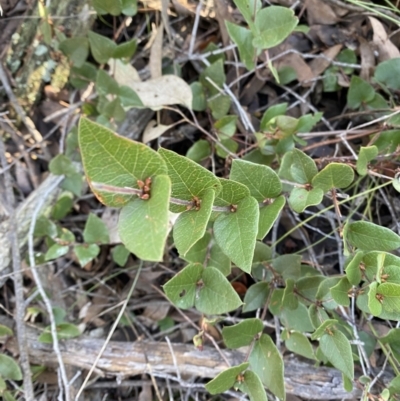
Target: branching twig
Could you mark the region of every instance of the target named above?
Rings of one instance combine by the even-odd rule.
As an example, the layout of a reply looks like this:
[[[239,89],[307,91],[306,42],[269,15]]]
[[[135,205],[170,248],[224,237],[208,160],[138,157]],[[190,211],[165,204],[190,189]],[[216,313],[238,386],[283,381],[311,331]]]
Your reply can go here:
[[[24,321],[25,310],[23,288],[23,279],[21,269],[21,259],[18,241],[17,230],[17,220],[14,195],[11,181],[10,172],[6,171],[4,178],[8,212],[10,216],[10,225],[11,229],[9,233],[9,237],[12,251],[12,262],[14,274],[13,280],[14,282],[16,308],[15,317],[19,347],[20,361],[24,375],[23,380],[26,400],[34,400],[34,395],[27,345]],[[0,135],[0,159],[4,169],[7,165],[4,143]]]

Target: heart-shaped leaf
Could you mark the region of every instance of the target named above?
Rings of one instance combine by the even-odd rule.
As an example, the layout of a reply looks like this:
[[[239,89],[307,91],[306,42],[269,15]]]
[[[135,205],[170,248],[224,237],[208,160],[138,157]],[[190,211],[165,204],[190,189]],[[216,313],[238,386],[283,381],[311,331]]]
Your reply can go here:
[[[131,200],[136,198],[132,195],[127,195],[98,190],[92,183],[99,183],[106,184],[117,187],[139,188],[138,184],[138,180],[144,181],[157,175],[167,173],[167,168],[164,161],[157,153],[147,146],[141,143],[135,142],[115,134],[106,128],[87,119],[81,119],[79,125],[79,143],[83,164],[88,181],[93,191],[100,201],[109,206],[114,207],[122,207]]]
[[[314,188],[309,191],[304,188],[295,187],[292,191],[289,198],[289,203],[293,210],[298,213],[302,213],[307,207],[320,204],[322,201],[324,193],[321,188]]]
[[[234,385],[237,380],[238,375],[248,368],[249,364],[248,361],[244,363],[230,368],[220,373],[212,380],[205,385],[205,387],[210,394],[217,394],[222,393],[230,389]]]
[[[173,234],[175,245],[180,255],[185,256],[190,249],[196,242],[202,238],[205,232],[212,210],[215,195],[215,191],[212,189],[207,189],[199,201],[201,202],[199,210],[192,210],[184,212],[179,216],[174,226]]]
[[[151,187],[151,196],[148,200],[136,199],[128,203],[121,211],[118,224],[118,230],[122,241],[128,250],[135,254],[140,259],[152,261],[161,261],[163,258],[165,243],[169,230],[168,224],[169,220],[168,212],[171,186],[170,178],[165,175],[157,175],[153,180]]]
[[[256,238],[258,230],[259,208],[257,201],[252,197],[247,197],[238,202],[234,212],[221,213],[216,220],[214,224],[214,235],[218,244],[225,254],[240,268],[244,271],[250,273],[252,264],[253,254],[256,242]]]
[[[259,219],[257,239],[261,240],[267,235],[277,219],[285,204],[286,200],[285,196],[281,195],[273,201],[273,203],[266,206],[260,208],[259,215]]]
[[[261,320],[256,318],[250,318],[232,326],[225,326],[222,331],[222,335],[226,346],[233,349],[239,348],[250,344],[254,340],[255,336],[263,330],[263,324]]]
[[[337,188],[345,188],[349,186],[353,181],[354,177],[354,172],[352,168],[347,165],[338,163],[330,163],[313,178],[312,183],[313,187],[317,188],[321,188],[325,193],[332,189]]]
[[[230,179],[241,183],[248,187],[251,195],[258,201],[261,202],[270,198],[275,198],[280,195],[282,188],[281,182],[278,176],[270,167],[241,160],[235,159],[232,164],[230,175]]]

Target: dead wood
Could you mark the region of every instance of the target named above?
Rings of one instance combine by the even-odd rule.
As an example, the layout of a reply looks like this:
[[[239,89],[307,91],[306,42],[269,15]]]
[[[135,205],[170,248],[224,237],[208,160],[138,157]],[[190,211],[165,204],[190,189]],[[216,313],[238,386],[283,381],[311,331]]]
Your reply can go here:
[[[172,344],[176,365],[167,343],[163,342],[140,341],[136,342],[110,342],[96,367],[96,373],[101,376],[112,378],[124,378],[145,373],[152,373],[155,377],[169,375],[178,376],[178,371],[181,376],[186,377],[212,378],[222,371],[227,368],[220,355],[214,348],[205,347],[203,351],[199,351],[190,344]],[[355,388],[352,393],[348,393],[343,389],[341,373],[334,369],[326,367],[318,367],[300,360],[293,356],[287,356],[285,360],[285,381],[287,393],[311,400],[323,400],[360,398],[361,391]],[[103,345],[104,340],[81,337],[81,338],[60,342],[61,353],[65,364],[79,368],[89,370]],[[51,345],[38,342],[39,331],[27,326],[27,341],[31,363],[35,363],[50,366],[57,366],[57,361]],[[242,363],[245,357],[244,352],[236,351],[222,350],[232,366]],[[5,342],[6,348],[13,354],[18,354],[18,344],[14,338]],[[0,317],[0,323],[10,326],[12,322],[7,318]],[[386,376],[385,381],[392,379]]]

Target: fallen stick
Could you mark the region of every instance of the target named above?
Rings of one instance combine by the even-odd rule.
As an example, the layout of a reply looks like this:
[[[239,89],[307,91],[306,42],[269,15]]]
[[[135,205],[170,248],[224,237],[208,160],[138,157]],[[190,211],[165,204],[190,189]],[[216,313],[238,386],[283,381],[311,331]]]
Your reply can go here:
[[[168,374],[178,376],[178,372],[183,377],[193,376],[203,378],[212,378],[227,368],[220,355],[214,348],[204,347],[204,351],[199,351],[190,344],[172,343],[176,364],[167,343],[163,342],[140,341],[134,342],[119,342],[111,341],[97,364],[95,372],[100,376],[104,377],[121,379],[145,373],[150,373],[156,377]],[[287,393],[311,400],[351,399],[355,397],[360,398],[361,390],[354,389],[350,394],[343,389],[341,373],[334,369],[326,367],[317,367],[312,364],[302,361],[293,356],[287,356],[285,360],[285,384]],[[60,342],[61,354],[65,364],[86,370],[90,368],[105,340],[81,337],[79,338]],[[38,342],[39,331],[27,326],[27,337],[30,362],[48,366],[57,366],[57,360],[51,345]],[[245,353],[235,350],[222,350],[232,366],[242,363],[245,357]],[[5,342],[5,347],[13,354],[18,354],[18,345],[16,339],[12,338]],[[9,319],[0,318],[0,323],[9,326],[13,323]],[[387,376],[385,381],[391,379]]]

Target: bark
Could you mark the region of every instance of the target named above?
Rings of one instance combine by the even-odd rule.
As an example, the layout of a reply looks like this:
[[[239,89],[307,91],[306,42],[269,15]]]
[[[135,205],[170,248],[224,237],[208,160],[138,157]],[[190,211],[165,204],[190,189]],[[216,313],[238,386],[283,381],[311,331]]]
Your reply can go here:
[[[205,347],[203,351],[196,350],[191,344],[172,344],[173,352],[176,359],[175,363],[168,344],[164,342],[141,341],[135,342],[113,342],[109,343],[96,368],[96,373],[104,377],[120,379],[151,372],[156,378],[168,374],[178,377],[177,371],[183,377],[190,377],[212,378],[227,368],[220,355],[214,348]],[[311,400],[323,400],[359,398],[361,394],[360,390],[355,389],[349,394],[343,389],[341,373],[334,369],[326,367],[319,367],[301,360],[293,356],[285,357],[285,383],[287,393]],[[82,337],[62,342],[60,345],[64,363],[82,369],[90,369],[103,344],[103,340]],[[57,362],[51,345],[37,342],[39,331],[27,327],[27,336],[28,346],[31,362],[49,366],[56,366]],[[222,350],[232,366],[242,363],[245,357],[245,353],[235,350]],[[18,352],[18,344],[14,338],[5,342],[5,347],[14,354]],[[391,379],[390,374],[385,373],[384,378],[385,383]],[[2,322],[0,318],[0,323],[10,325],[9,319]]]

